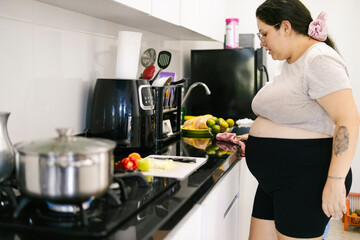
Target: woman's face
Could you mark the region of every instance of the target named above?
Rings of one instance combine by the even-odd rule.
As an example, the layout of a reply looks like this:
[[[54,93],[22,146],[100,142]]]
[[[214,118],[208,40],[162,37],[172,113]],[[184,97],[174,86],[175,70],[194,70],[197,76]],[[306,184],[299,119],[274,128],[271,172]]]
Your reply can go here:
[[[258,35],[260,39],[261,40],[260,45],[265,48],[275,61],[276,60],[282,60],[286,59],[286,58],[283,53],[284,48],[282,47],[284,46],[283,39],[281,36],[281,25],[279,29],[274,28],[282,24],[280,23],[272,26],[265,23],[258,19],[257,20],[257,24],[259,31]]]

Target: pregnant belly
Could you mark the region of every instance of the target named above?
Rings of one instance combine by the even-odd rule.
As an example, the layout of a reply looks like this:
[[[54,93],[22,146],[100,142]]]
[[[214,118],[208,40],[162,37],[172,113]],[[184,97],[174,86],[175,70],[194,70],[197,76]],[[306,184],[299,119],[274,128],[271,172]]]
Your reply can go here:
[[[258,117],[253,123],[249,133],[251,136],[260,137],[276,138],[299,139],[325,138],[331,137],[331,136],[316,132],[300,128],[280,125],[272,121],[262,117]]]

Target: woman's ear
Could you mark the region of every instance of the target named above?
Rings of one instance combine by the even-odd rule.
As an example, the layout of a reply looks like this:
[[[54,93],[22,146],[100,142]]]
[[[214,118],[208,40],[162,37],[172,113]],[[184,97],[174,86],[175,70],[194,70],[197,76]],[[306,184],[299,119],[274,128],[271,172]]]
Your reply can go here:
[[[289,36],[291,34],[292,28],[291,23],[287,20],[283,20],[285,21],[282,21],[281,27],[282,27],[285,34],[285,36]]]

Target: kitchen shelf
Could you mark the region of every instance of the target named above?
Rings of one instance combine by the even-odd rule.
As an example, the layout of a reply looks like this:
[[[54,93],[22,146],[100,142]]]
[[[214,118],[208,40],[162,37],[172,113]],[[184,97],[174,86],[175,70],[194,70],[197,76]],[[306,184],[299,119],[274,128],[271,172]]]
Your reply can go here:
[[[181,94],[183,85],[170,85],[162,87],[152,87],[154,94],[155,110],[154,108],[155,138],[155,147],[158,149],[162,148],[166,142],[180,137],[181,129],[180,131],[181,119],[181,102],[182,98]],[[163,128],[164,120],[168,120],[170,121],[172,133],[169,134],[165,133]],[[164,108],[165,101],[169,102],[170,108]],[[167,97],[166,91],[168,90],[170,93]]]
[[[163,111],[164,115],[165,113],[169,113],[176,112],[177,111],[177,107],[173,108],[165,108]]]
[[[120,24],[159,34],[180,40],[193,40],[216,41],[210,37],[201,34],[185,27],[171,23],[153,16],[147,13],[111,0],[40,0],[36,0],[41,2],[65,9],[101,19]]]

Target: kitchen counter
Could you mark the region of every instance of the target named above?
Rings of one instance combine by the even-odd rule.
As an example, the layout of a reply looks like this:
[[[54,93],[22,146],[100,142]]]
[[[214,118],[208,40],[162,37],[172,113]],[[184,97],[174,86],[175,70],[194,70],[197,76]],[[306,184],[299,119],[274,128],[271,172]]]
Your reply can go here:
[[[149,186],[143,186],[140,182],[130,178],[125,181],[130,186],[129,199],[123,203],[122,210],[114,210],[112,214],[109,218],[113,218],[116,225],[110,228],[117,230],[108,233],[104,230],[96,231],[93,228],[86,231],[94,231],[93,238],[98,239],[163,239],[196,204],[202,201],[219,180],[241,159],[237,148],[230,144],[226,146],[232,147],[232,151],[223,150],[217,146],[216,140],[202,139],[183,138],[170,144],[163,149],[152,152],[157,154],[202,157],[208,157],[206,163],[188,177],[180,181],[172,178],[146,177],[149,182]],[[62,236],[50,230],[40,234],[35,231],[31,231],[31,226],[25,232],[10,231],[6,231],[0,225],[0,239],[32,239],[36,238],[49,239],[84,239],[83,235]],[[149,153],[141,153],[143,157]],[[204,149],[209,141],[210,145]],[[90,239],[87,235],[85,239]]]
[[[108,239],[123,239],[119,236],[124,236],[124,239],[163,239],[186,214],[191,210],[194,205],[206,197],[207,193],[213,188],[220,178],[226,174],[241,158],[238,151],[224,151],[215,147],[217,142],[213,140],[211,147],[207,147],[207,151],[195,147],[191,145],[192,141],[197,139],[185,138],[172,144],[167,148],[159,153],[170,155],[179,155],[201,157],[209,157],[205,164],[187,178],[181,181],[170,181],[169,187],[153,201],[148,204],[137,216],[133,216],[129,221],[128,228],[116,232]],[[171,179],[156,178],[155,176],[154,181],[168,181]],[[131,238],[132,235],[122,235],[125,233],[134,234],[130,231],[136,232],[136,238]],[[132,225],[135,221],[137,225]],[[140,217],[144,219],[139,221]],[[233,147],[230,143],[228,146]],[[206,142],[208,140],[202,139]]]

